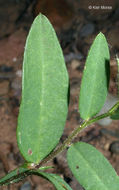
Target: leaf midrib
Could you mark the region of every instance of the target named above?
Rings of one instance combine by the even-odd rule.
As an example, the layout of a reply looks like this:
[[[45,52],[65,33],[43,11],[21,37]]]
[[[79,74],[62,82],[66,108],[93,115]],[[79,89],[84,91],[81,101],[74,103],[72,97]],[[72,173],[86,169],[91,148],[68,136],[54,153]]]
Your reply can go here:
[[[91,93],[92,95],[90,99],[91,101],[90,100],[91,103],[89,105],[89,109],[87,110],[89,110],[87,114],[88,115],[90,115],[90,111],[93,104],[92,104],[95,94],[94,96],[95,89],[94,91],[96,84],[97,83],[94,83],[95,85],[94,84],[92,89],[91,87]],[[98,44],[99,44],[97,49],[101,50],[100,49],[101,43],[100,41],[103,39],[100,39]],[[96,77],[96,74],[95,74],[93,79],[91,80],[94,81],[95,81]],[[98,51],[97,57],[100,57],[100,51]],[[98,64],[98,62],[99,61],[94,62],[96,63],[97,66]],[[96,68],[96,72],[98,68],[98,66]],[[89,53],[90,53],[90,52],[89,51]],[[93,92],[93,93],[92,94],[92,92]]]
[[[96,174],[93,176],[96,176],[97,181],[99,181],[100,182],[101,180],[101,184],[105,187],[107,188],[104,190],[109,190],[105,185],[105,184],[97,174],[97,173],[94,169],[92,170],[92,168],[90,164],[90,162],[88,162],[88,160],[84,157],[83,153],[82,155],[80,151],[80,154],[78,150],[77,152],[77,148],[74,147],[75,151],[76,149],[76,153],[78,153],[82,158],[83,159],[85,160],[86,164],[90,169],[90,171],[93,171],[92,173]],[[85,167],[86,167],[86,166],[85,165]]]

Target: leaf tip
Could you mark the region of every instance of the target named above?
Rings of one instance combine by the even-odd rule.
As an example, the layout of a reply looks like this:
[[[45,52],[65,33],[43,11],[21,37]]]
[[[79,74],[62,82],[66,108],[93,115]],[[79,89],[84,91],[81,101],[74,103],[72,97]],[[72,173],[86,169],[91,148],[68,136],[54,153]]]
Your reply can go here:
[[[98,32],[100,33],[96,36],[100,38],[105,38],[105,36],[102,32]]]

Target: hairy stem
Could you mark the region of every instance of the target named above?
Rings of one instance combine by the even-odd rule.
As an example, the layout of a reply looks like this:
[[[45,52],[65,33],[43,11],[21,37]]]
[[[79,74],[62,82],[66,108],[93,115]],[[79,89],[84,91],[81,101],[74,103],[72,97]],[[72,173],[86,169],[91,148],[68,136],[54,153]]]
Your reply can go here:
[[[44,164],[51,160],[64,150],[69,146],[72,144],[72,140],[77,136],[79,132],[87,126],[93,123],[98,121],[99,120],[107,117],[112,115],[117,109],[119,106],[119,102],[117,102],[108,112],[101,115],[95,117],[89,120],[85,120],[82,124],[75,129],[74,130],[65,141],[52,152],[43,160],[38,164],[35,167],[35,169],[38,169],[39,168]]]

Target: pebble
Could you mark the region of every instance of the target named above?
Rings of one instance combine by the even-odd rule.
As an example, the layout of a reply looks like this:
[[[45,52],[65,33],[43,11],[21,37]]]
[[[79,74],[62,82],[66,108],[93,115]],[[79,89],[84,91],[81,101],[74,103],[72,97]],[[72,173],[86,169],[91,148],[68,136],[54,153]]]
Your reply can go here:
[[[17,58],[15,56],[12,60],[14,61],[12,62],[16,62],[17,60]]]
[[[86,23],[88,24],[84,25],[80,31],[80,35],[81,37],[85,37],[89,35],[93,34],[93,33],[95,30],[95,25],[92,23]]]
[[[73,60],[80,60],[84,58],[84,56],[79,52],[78,54],[71,52],[71,53],[64,55],[65,61],[65,62],[69,62]]]
[[[109,149],[112,153],[119,154],[119,141],[117,141],[113,142],[110,146]]]
[[[71,65],[71,67],[73,70],[78,69],[76,68],[80,66],[80,62],[77,60],[72,60]]]
[[[31,185],[29,181],[26,181],[20,188],[20,190],[32,190],[32,189]]]
[[[18,91],[16,90],[21,90],[21,80],[20,80],[16,78],[17,79],[13,80],[12,84],[11,82],[11,86],[14,90]]]
[[[18,77],[22,77],[22,70],[18,70],[17,69],[16,74]]]
[[[105,135],[109,135],[114,137],[119,138],[119,132],[117,131],[109,130],[105,128],[101,128],[100,133],[101,131],[101,134]]]
[[[22,86],[20,78],[15,78],[15,80],[13,80],[11,84],[11,88],[14,90],[14,94],[15,96],[20,97],[21,96],[21,92]]]

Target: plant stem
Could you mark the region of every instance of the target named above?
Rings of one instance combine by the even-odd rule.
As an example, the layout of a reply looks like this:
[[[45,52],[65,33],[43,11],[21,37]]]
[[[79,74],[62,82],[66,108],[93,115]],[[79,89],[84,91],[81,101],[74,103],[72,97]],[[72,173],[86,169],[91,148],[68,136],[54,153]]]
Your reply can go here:
[[[85,120],[82,124],[75,129],[74,130],[65,141],[52,152],[43,160],[39,163],[40,164],[35,165],[35,169],[37,169],[41,167],[41,166],[49,161],[55,157],[69,146],[72,144],[72,140],[77,136],[79,132],[87,126],[99,120],[107,117],[112,115],[117,109],[119,106],[119,102],[117,102],[108,112],[101,115],[95,117],[89,120]]]

